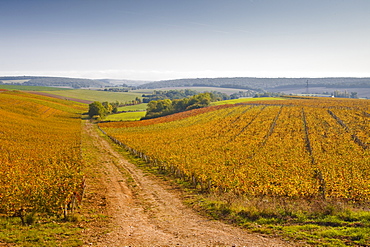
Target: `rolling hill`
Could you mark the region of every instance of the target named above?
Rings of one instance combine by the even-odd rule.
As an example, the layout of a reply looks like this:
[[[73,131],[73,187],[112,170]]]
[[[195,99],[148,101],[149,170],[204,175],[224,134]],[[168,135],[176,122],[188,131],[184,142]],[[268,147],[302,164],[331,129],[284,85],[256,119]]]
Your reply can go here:
[[[25,76],[13,77],[0,77],[0,84],[8,84],[28,86],[38,86],[59,87],[82,88],[96,87],[100,88],[101,87],[112,85],[108,82],[104,80],[96,80],[77,78],[56,77],[34,76]]]

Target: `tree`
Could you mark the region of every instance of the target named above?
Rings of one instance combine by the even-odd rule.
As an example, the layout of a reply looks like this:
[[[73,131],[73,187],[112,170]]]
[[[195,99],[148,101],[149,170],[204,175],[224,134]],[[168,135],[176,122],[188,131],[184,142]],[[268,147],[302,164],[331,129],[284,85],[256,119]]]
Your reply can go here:
[[[110,103],[113,109],[112,108],[112,113],[117,113],[118,112],[118,108],[120,104],[117,100],[116,102]]]
[[[173,108],[174,112],[180,112],[185,111],[187,106],[188,106],[189,100],[188,98],[183,98],[185,99],[176,99],[172,101]]]
[[[111,104],[107,102],[102,102],[103,107],[106,109],[107,114],[111,114],[113,110],[113,108]]]
[[[210,102],[212,101],[211,98],[211,93],[202,93],[197,95],[196,95],[190,98],[188,105],[186,109],[187,110],[195,109],[204,107],[209,106]]]
[[[358,96],[357,92],[351,92],[350,98],[358,98]]]
[[[152,118],[160,116],[168,115],[173,113],[173,110],[172,101],[168,99],[164,99],[166,100],[158,100],[149,102],[147,106],[147,113],[145,117],[146,118]]]
[[[91,117],[98,115],[101,117],[103,117],[107,115],[107,110],[103,105],[101,102],[96,101],[90,104],[89,103],[89,108],[88,115]]]

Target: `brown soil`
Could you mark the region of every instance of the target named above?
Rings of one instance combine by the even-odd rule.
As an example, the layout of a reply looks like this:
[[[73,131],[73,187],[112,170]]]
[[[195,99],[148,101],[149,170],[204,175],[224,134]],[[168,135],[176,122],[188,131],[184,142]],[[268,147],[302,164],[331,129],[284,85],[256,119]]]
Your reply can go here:
[[[164,181],[150,174],[145,173],[134,165],[130,163],[112,147],[110,143],[97,132],[95,126],[87,122],[84,130],[93,142],[94,150],[100,154],[97,163],[101,165],[94,174],[100,174],[88,179],[86,206],[90,210],[89,214],[95,214],[101,220],[93,220],[81,223],[83,229],[84,246],[291,246],[292,244],[279,239],[271,238],[256,234],[251,234],[245,230],[228,225],[219,221],[211,220],[200,215],[190,208],[184,205],[181,200],[181,193],[176,189],[171,187]],[[104,215],[110,216],[104,220]]]

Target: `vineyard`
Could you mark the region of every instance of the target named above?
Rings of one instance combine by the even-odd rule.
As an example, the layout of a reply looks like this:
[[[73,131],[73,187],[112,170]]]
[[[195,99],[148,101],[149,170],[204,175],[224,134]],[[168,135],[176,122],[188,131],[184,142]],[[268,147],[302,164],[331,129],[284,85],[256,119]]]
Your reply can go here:
[[[145,121],[127,123],[123,122],[103,123],[99,124],[100,128],[120,144],[160,169],[190,182],[201,189],[256,196],[274,196],[294,198],[327,198],[356,201],[370,201],[370,185],[368,181],[370,173],[370,105],[368,100],[359,100],[324,98],[295,98],[283,101],[263,101],[234,105],[225,105],[210,107]]]
[[[26,214],[45,213],[51,215],[67,215],[81,198],[84,185],[82,172],[81,153],[81,119],[80,114],[87,109],[82,104],[13,91],[0,92],[0,215],[9,216],[20,216],[23,222]]]

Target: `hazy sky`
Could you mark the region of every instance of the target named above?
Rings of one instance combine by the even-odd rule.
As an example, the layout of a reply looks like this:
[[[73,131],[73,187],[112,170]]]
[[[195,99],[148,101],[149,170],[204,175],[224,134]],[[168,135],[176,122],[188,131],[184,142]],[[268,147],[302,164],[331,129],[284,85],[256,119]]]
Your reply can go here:
[[[206,77],[328,77],[345,76],[370,77],[370,0],[160,0],[0,0],[0,76],[11,75],[39,75],[96,78],[110,78],[151,80]]]

